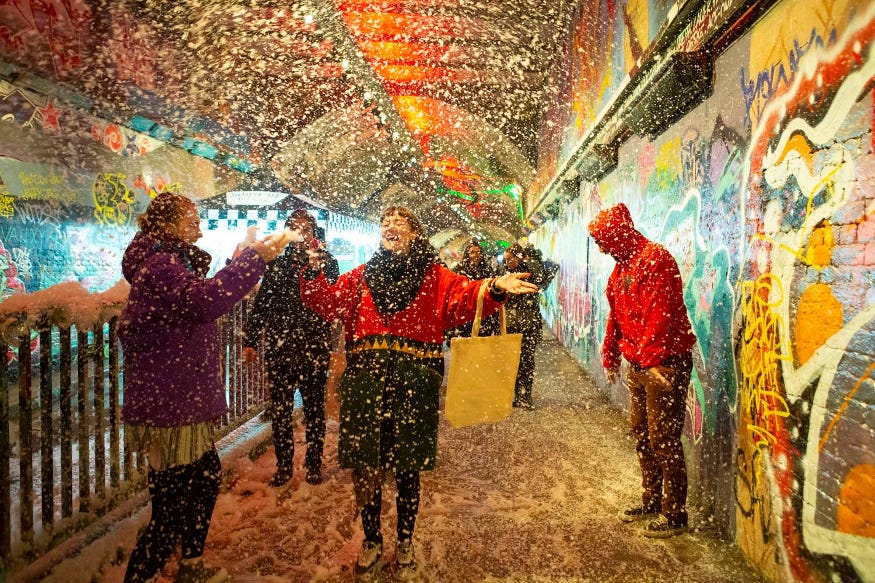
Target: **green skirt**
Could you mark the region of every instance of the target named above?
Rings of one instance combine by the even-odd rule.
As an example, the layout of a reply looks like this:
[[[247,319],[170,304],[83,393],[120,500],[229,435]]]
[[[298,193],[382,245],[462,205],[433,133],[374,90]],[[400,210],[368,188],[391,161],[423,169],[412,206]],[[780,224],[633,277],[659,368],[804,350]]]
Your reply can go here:
[[[380,348],[355,351],[347,355],[347,365],[339,386],[340,403],[339,456],[340,466],[346,468],[381,468],[387,470],[429,470],[435,467],[437,447],[439,395],[443,370],[443,358],[433,358],[434,351],[428,351],[425,358],[418,356],[422,351],[385,349]],[[410,347],[410,341],[406,341],[405,347]]]

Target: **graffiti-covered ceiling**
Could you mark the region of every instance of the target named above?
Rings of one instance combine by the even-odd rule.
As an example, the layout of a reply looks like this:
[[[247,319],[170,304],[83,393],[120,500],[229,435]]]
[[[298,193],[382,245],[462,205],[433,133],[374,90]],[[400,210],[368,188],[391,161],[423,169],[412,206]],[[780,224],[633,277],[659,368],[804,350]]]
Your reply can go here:
[[[29,82],[58,96],[58,107],[76,107],[210,159],[254,188],[275,184],[333,210],[373,220],[387,203],[406,204],[419,212],[433,233],[454,232],[512,239],[521,233],[524,199],[534,174],[538,126],[551,93],[550,72],[567,31],[573,0],[314,0],[286,2],[255,0],[14,0],[0,3],[0,73],[8,82]]]

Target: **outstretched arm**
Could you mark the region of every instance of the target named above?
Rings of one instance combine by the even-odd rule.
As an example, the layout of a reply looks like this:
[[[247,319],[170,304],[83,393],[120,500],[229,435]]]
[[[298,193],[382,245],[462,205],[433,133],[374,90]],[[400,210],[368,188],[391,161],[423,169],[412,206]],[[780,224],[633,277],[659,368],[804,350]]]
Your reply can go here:
[[[502,292],[514,294],[519,294],[534,293],[538,291],[538,285],[526,280],[532,275],[529,273],[522,273],[508,272],[503,275],[493,280],[492,286]]]

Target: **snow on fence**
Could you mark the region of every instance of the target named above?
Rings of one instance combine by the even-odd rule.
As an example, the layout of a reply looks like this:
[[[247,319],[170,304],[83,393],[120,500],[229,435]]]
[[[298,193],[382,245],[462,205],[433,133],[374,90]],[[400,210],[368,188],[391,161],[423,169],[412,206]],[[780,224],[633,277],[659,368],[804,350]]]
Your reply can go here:
[[[91,295],[77,283],[65,283],[36,293],[13,296],[0,303],[0,556],[0,573],[11,567],[12,561],[33,559],[145,487],[145,458],[127,446],[119,410],[123,401],[124,361],[117,334],[118,318],[127,298],[128,286],[122,281],[107,292]],[[221,374],[224,379],[230,412],[219,421],[219,436],[236,428],[262,410],[267,398],[267,382],[263,361],[247,367],[242,364],[242,331],[248,312],[248,300],[243,300],[218,324],[221,341]]]

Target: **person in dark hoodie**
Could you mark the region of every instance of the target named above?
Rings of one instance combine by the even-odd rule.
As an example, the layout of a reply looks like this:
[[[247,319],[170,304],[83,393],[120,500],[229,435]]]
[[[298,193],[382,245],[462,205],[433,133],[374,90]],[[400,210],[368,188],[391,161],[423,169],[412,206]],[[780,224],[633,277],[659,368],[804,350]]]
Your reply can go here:
[[[224,385],[219,376],[219,338],[216,320],[226,313],[253,288],[267,266],[289,242],[285,233],[254,242],[213,277],[206,278],[211,256],[193,244],[201,237],[198,209],[190,199],[179,194],[163,193],[153,199],[144,213],[138,217],[139,231],[123,254],[122,273],[131,286],[128,301],[120,319],[119,334],[125,357],[125,388],[122,412],[126,436],[134,451],[145,451],[148,461],[148,485],[152,509],[149,523],[139,537],[127,565],[125,582],[154,581],[179,543],[183,550],[176,580],[183,583],[227,580],[227,572],[222,568],[205,566],[201,557],[220,483],[220,461],[214,445],[213,422],[227,412]]]
[[[628,207],[621,203],[600,212],[589,224],[588,230],[601,251],[612,256],[617,261],[607,283],[606,295],[610,309],[603,346],[603,363],[609,382],[615,382],[618,376],[622,357],[628,361],[626,384],[630,392],[632,431],[636,440],[644,490],[641,504],[622,511],[619,516],[623,522],[648,521],[643,530],[644,536],[666,538],[684,531],[689,523],[686,509],[687,475],[681,438],[685,414],[685,403],[692,367],[692,349],[696,342],[683,299],[683,285],[677,262],[663,246],[647,239],[635,228]]]
[[[262,330],[266,335],[265,357],[270,388],[269,416],[271,420],[278,469],[269,484],[274,487],[283,486],[293,475],[294,443],[294,425],[292,416],[296,389],[301,391],[306,429],[305,480],[311,484],[320,483],[325,431],[325,390],[328,374],[332,329],[332,324],[304,305],[300,296],[298,274],[309,262],[308,249],[318,249],[322,271],[332,284],[339,275],[338,263],[324,247],[323,242],[315,238],[316,220],[303,208],[293,211],[286,222],[286,227],[299,235],[298,240],[291,243],[283,254],[270,264],[254,299],[245,328],[243,355],[246,362],[254,361]]]

